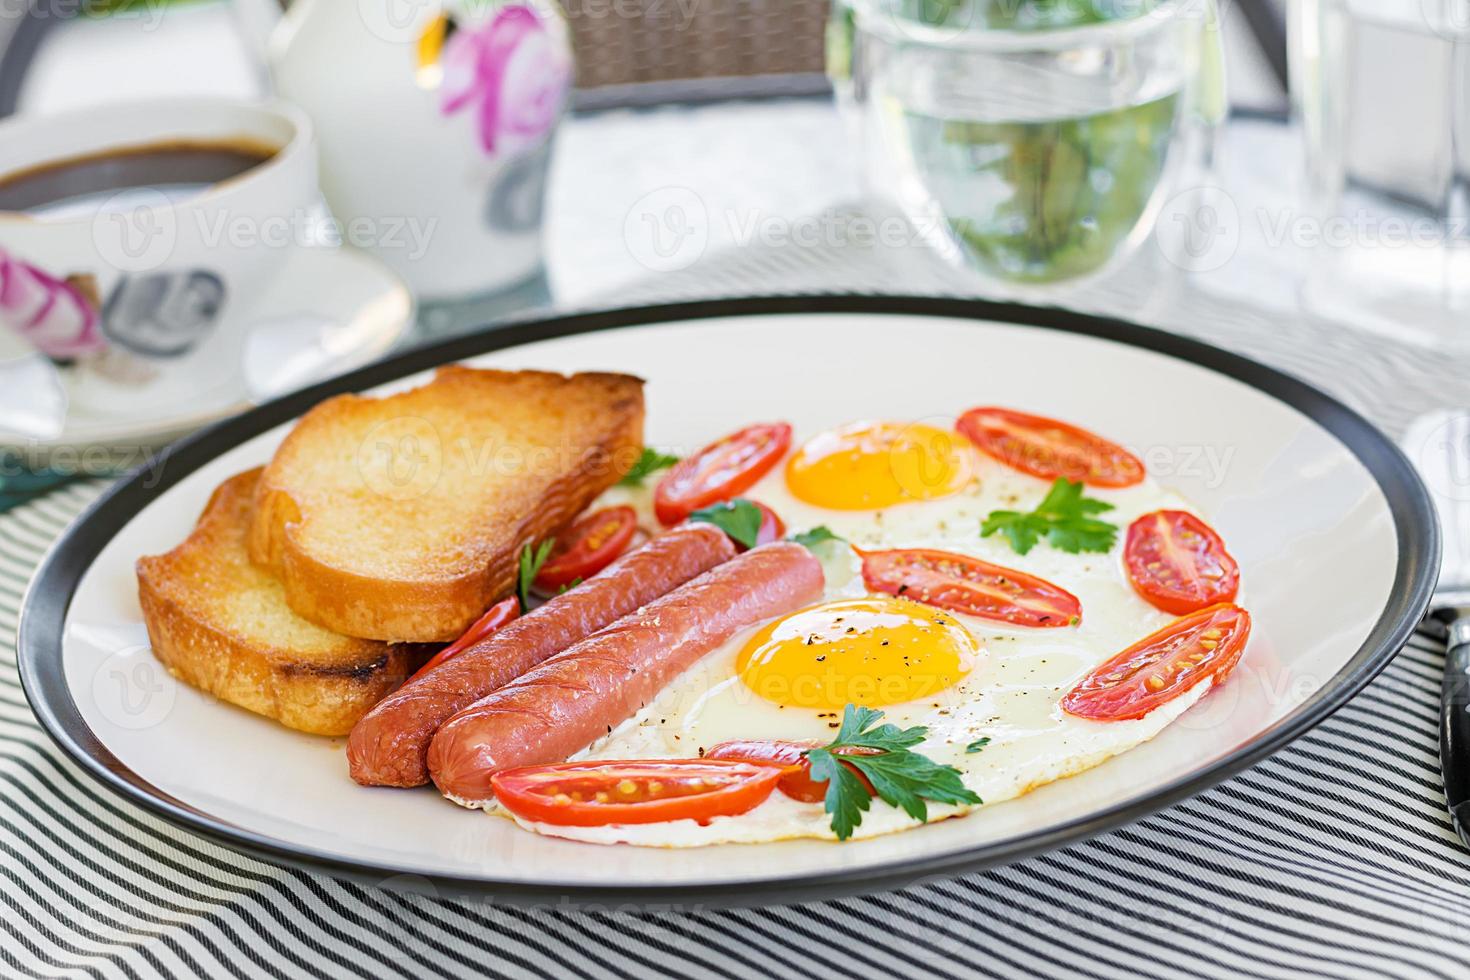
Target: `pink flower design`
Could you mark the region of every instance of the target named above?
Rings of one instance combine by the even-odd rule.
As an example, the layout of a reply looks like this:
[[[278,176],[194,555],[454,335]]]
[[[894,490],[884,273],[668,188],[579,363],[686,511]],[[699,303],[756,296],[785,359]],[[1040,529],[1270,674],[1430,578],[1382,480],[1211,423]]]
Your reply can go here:
[[[486,154],[503,149],[516,149],[536,142],[555,126],[571,81],[571,60],[534,10],[521,4],[502,8],[484,26],[462,27],[449,36],[442,59],[441,110],[447,116],[478,103],[479,138]]]
[[[67,359],[103,349],[107,344],[100,330],[98,310],[76,287],[8,254],[4,249],[0,249],[0,327],[14,330],[41,352],[53,358]]]

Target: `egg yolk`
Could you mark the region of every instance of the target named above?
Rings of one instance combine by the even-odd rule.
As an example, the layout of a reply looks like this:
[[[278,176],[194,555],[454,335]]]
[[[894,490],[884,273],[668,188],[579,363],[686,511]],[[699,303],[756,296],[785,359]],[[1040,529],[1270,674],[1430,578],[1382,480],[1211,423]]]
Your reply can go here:
[[[976,666],[980,650],[972,634],[947,612],[906,599],[872,597],[831,602],[805,609],[767,625],[747,642],[737,658],[737,674],[748,688],[765,700],[796,707],[840,711],[849,703],[872,707],[919,700],[955,685]]]
[[[955,493],[969,481],[974,463],[971,452],[956,433],[919,423],[859,422],[816,435],[798,450],[786,465],[786,482],[792,494],[803,501],[825,508],[847,510],[877,509],[905,501],[934,499]]]

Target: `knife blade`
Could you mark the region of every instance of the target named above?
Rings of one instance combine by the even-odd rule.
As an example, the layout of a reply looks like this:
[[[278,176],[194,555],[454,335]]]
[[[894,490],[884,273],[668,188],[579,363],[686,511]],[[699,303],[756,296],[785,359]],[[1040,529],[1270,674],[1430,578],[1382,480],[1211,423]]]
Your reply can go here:
[[[1439,731],[1441,769],[1447,808],[1459,837],[1470,847],[1470,410],[1447,410],[1427,414],[1413,420],[1401,444],[1417,467],[1434,500],[1443,538],[1440,576],[1429,614],[1445,623],[1447,630],[1447,651],[1442,685]]]

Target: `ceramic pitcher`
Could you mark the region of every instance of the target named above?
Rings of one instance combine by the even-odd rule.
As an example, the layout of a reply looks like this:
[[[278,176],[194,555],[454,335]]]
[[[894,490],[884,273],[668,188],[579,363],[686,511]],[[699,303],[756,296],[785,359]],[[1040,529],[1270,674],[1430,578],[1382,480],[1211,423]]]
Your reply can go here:
[[[277,94],[303,107],[314,120],[320,148],[323,190],[344,242],[369,249],[397,270],[424,300],[455,300],[501,292],[538,275],[541,268],[543,191],[556,127],[573,77],[568,28],[553,0],[296,0],[267,40],[266,58]],[[260,19],[276,0],[249,0]]]

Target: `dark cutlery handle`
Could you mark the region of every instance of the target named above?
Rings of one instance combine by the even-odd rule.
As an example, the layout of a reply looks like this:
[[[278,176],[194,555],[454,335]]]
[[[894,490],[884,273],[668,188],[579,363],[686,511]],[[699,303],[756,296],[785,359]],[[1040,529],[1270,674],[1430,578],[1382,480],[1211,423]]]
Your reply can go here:
[[[1448,629],[1449,642],[1443,676],[1440,722],[1440,758],[1446,803],[1457,832],[1463,840],[1470,844],[1470,770],[1470,609],[1460,609]]]

